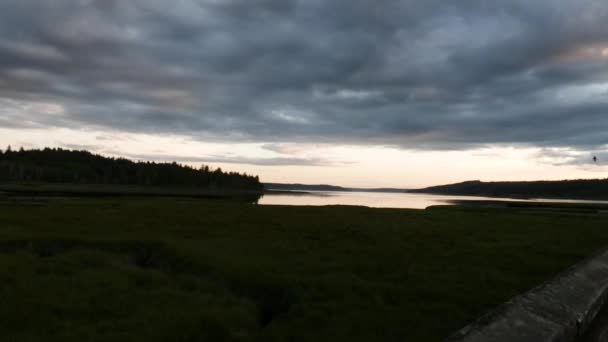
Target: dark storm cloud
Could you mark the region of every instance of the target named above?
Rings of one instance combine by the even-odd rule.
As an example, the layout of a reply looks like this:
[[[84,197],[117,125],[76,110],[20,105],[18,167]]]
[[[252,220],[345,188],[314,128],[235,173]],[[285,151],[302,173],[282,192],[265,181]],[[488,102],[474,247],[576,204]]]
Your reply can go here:
[[[485,144],[521,144],[582,147],[598,146],[608,143],[608,3],[602,0],[470,1],[407,0],[375,2],[364,0],[198,0],[182,1],[140,0],[120,1],[98,0],[9,0],[0,2],[0,104],[11,103],[0,112],[1,127],[18,126],[103,127],[123,131],[182,134],[205,140],[385,144],[414,148],[462,149]],[[276,161],[293,164],[301,161]]]

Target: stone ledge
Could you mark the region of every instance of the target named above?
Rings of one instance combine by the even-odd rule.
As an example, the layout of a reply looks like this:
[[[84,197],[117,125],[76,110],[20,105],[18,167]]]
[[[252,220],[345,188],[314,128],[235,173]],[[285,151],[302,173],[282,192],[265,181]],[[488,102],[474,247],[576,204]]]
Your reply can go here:
[[[529,342],[568,342],[573,341],[584,334],[605,302],[608,295],[608,251],[604,251],[569,268],[554,278],[527,292],[517,296],[485,315],[447,339],[446,342],[516,341]]]

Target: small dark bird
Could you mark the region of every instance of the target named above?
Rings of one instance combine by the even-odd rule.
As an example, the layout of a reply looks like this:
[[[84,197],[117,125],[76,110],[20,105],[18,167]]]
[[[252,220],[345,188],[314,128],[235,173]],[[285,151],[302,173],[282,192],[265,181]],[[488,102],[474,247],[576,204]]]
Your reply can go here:
[[[593,162],[596,163],[597,163],[597,156],[593,156]]]

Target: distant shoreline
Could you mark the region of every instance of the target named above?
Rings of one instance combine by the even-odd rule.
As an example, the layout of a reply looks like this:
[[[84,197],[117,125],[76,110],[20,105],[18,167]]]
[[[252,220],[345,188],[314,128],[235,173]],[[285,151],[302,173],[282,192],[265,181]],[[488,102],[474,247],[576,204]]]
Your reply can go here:
[[[408,189],[394,188],[353,188],[324,184],[311,184],[289,183],[263,183],[264,187],[270,191],[315,191],[338,192],[370,192],[393,193],[406,193],[410,191]]]
[[[395,193],[440,195],[521,199],[587,200],[594,201],[608,200],[608,179],[574,179],[572,180],[548,181],[517,181],[511,182],[507,181],[495,182],[467,181],[459,183],[428,187],[419,189],[381,188],[350,188],[325,184],[304,184],[264,183],[264,188],[274,191],[306,191],[346,192]]]
[[[293,196],[302,195],[314,195],[314,193],[309,191],[289,190],[283,190],[265,189],[263,192],[264,195],[295,195]]]

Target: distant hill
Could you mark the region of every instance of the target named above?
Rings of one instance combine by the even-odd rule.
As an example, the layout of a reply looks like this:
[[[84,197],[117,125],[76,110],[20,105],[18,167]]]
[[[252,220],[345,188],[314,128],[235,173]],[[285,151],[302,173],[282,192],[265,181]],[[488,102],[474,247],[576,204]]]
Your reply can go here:
[[[264,188],[267,190],[280,190],[285,191],[283,190],[291,191],[289,190],[298,191],[350,191],[349,189],[344,187],[336,186],[321,184],[317,185],[297,184],[269,183],[264,183]]]
[[[389,188],[349,188],[331,185],[322,184],[314,185],[302,184],[294,183],[296,184],[274,183],[264,183],[265,190],[293,191],[317,191],[340,192],[374,192],[397,193],[403,193],[409,191],[405,189]]]
[[[526,198],[553,198],[558,199],[562,198],[581,199],[601,199],[608,200],[608,179],[581,179],[577,180],[545,181],[509,182],[493,182],[471,181],[453,184],[429,187],[409,191],[415,193],[424,193],[454,195],[499,197]]]
[[[57,148],[46,148],[41,150],[25,150],[13,151],[9,149],[0,152],[0,182],[31,182],[79,184],[128,185],[166,187],[180,187],[211,190],[239,190],[260,192],[264,189],[258,177],[234,172],[225,172],[220,169],[213,170],[206,166],[195,168],[174,163],[136,162],[121,158],[110,158],[84,151],[76,151]]]

